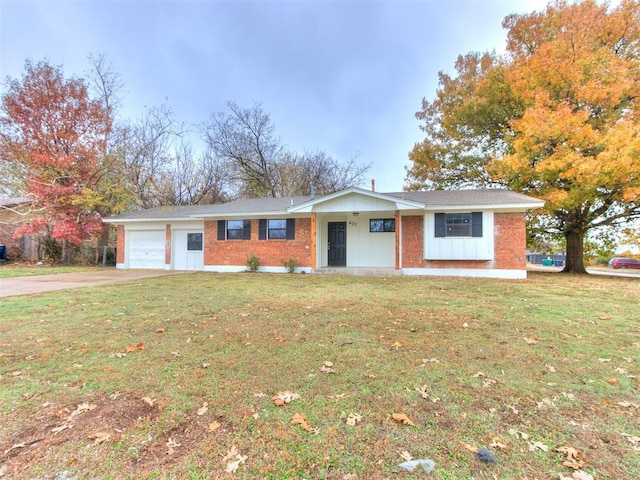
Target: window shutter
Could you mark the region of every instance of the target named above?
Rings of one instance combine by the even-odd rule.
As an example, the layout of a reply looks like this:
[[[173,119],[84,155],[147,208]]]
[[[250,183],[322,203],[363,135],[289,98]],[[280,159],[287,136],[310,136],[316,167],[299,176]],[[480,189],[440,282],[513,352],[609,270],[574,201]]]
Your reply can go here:
[[[472,232],[472,237],[483,237],[482,226],[482,212],[472,212],[472,224],[471,228]]]
[[[445,237],[446,235],[445,218],[445,214],[443,213],[437,213],[434,215],[435,219],[435,237]]]
[[[225,240],[226,236],[226,221],[224,220],[218,220],[218,225],[217,240]]]
[[[259,240],[266,240],[267,238],[267,220],[265,219],[260,219],[259,222]]]
[[[243,240],[250,240],[251,238],[251,220],[244,220],[243,223]]]
[[[291,218],[286,220],[286,238],[287,240],[291,240],[295,239],[295,219]]]

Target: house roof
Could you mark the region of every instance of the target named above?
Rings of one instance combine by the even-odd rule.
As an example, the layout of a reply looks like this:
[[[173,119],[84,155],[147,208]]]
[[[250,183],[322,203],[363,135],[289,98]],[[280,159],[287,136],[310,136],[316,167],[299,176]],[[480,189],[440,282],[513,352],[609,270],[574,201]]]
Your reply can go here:
[[[283,215],[313,211],[315,205],[354,193],[395,202],[399,209],[440,210],[453,210],[483,207],[504,210],[514,209],[519,210],[542,207],[544,202],[529,196],[506,190],[490,189],[466,190],[444,190],[409,192],[381,193],[356,188],[352,188],[327,195],[314,197],[308,196],[242,199],[226,203],[190,206],[172,206],[158,207],[120,215],[103,219],[107,223],[123,223],[174,220],[191,220],[207,218],[220,218],[236,216]]]
[[[0,198],[0,207],[9,207],[22,204],[29,203],[32,201],[25,197],[16,197],[14,198]]]

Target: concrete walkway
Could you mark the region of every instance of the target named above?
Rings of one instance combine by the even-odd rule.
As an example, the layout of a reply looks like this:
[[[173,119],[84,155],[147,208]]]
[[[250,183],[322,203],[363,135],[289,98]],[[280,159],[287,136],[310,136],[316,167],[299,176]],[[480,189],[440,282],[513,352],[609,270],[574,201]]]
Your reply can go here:
[[[66,273],[18,277],[0,278],[0,297],[32,294],[58,290],[107,284],[182,273],[174,271],[158,270],[118,270],[114,268],[106,268],[102,270],[75,273]]]

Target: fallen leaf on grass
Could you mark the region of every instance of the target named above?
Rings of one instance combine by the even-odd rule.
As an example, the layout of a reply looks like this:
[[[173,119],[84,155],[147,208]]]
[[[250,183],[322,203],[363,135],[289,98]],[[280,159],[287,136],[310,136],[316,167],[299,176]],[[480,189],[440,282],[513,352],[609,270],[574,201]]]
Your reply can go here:
[[[155,332],[161,334],[159,333],[164,333],[165,331],[165,329],[163,328],[157,328]]]
[[[333,363],[329,361],[325,361],[321,367],[320,366],[320,371],[324,373],[335,373],[335,371],[333,368]]]
[[[561,474],[560,475],[560,480],[594,480],[593,476],[583,471],[575,471],[577,472],[573,472],[571,477],[567,477]]]
[[[530,345],[537,344],[538,342],[537,338],[533,337],[534,336],[531,336],[527,337],[523,337],[524,341],[528,344]]]
[[[401,452],[400,456],[403,460],[408,461],[414,460],[411,454],[407,451],[406,450],[402,452]]]
[[[393,413],[392,416],[393,421],[404,425],[415,426],[414,422],[405,414],[403,413]]]
[[[548,365],[545,365],[548,370],[553,373],[555,373],[557,371],[555,367],[547,364]]]
[[[470,444],[466,442],[461,441],[460,444],[466,449],[474,453],[477,453],[478,451],[478,447],[474,445]]]
[[[640,408],[640,404],[624,401],[625,402],[617,402],[616,404],[620,406],[625,408],[632,407],[637,409]]]
[[[273,395],[272,400],[276,406],[280,406],[291,403],[292,401],[300,399],[300,395],[296,393],[288,391],[278,392],[274,397]]]
[[[157,399],[154,399],[150,397],[142,397],[141,399],[144,403],[153,408],[155,404],[157,401]]]
[[[565,447],[558,447],[553,450],[565,455],[565,460],[561,463],[565,466],[573,469],[578,470],[583,467],[585,463],[588,463],[586,458],[582,452],[572,447],[567,446]]]
[[[216,421],[209,424],[208,429],[209,432],[213,432],[217,430],[217,429],[221,427],[221,425],[220,423]]]
[[[225,470],[226,473],[235,473],[238,469],[240,465],[246,461],[248,457],[247,456],[237,455],[236,460],[227,463]]]
[[[308,423],[305,416],[301,414],[296,412],[291,419],[290,424],[295,425],[300,425],[301,427],[309,432],[312,430]]]
[[[492,448],[496,448],[502,450],[506,450],[508,447],[508,445],[504,443],[500,437],[493,437],[491,443],[488,445]]]
[[[529,436],[527,433],[517,430],[513,429],[509,429],[508,433],[511,435],[522,438],[522,439],[527,440],[528,440]]]
[[[613,360],[610,358],[598,358],[598,361],[601,362],[610,362]]]
[[[182,445],[178,443],[170,437],[169,438],[165,445],[168,447],[167,454],[168,455],[172,455],[175,451],[174,449],[181,446]]]
[[[206,402],[204,402],[201,408],[198,409],[197,414],[199,416],[203,416],[208,410],[208,403]]]
[[[141,342],[134,345],[127,345],[126,347],[126,351],[128,352],[132,352],[136,350],[144,350],[144,344],[145,343]]]
[[[69,417],[70,418],[77,416],[87,411],[95,410],[93,409],[97,408],[97,405],[88,403],[89,402],[85,402],[78,404],[77,409],[72,412],[71,413]]]
[[[631,435],[630,434],[622,433],[621,435],[625,437],[633,446],[635,450],[639,450],[640,452],[640,437]]]
[[[427,385],[423,385],[423,386],[414,388],[416,389],[414,390],[419,393],[423,399],[428,399],[429,397],[427,391]]]
[[[360,414],[356,413],[349,413],[346,420],[346,424],[352,426],[354,426],[361,421],[363,417]]]
[[[607,380],[607,384],[608,383],[613,386],[618,386],[619,384],[619,380],[616,378],[611,378]]]
[[[548,453],[549,447],[541,442],[537,441],[532,443],[528,441],[529,445],[529,451],[533,451],[540,450]]]
[[[94,440],[94,444],[100,444],[110,439],[112,435],[106,432],[96,432],[88,437],[89,439],[93,439]]]

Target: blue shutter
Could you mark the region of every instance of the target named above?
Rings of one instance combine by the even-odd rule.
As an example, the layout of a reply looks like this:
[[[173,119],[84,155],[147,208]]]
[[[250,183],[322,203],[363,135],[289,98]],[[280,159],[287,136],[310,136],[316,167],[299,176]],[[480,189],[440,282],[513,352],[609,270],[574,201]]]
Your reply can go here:
[[[472,212],[472,224],[471,229],[472,237],[483,237],[482,226],[482,212]]]
[[[435,219],[435,237],[445,237],[446,235],[445,218],[445,214],[443,213],[437,213],[434,215]]]
[[[226,236],[226,221],[224,220],[218,220],[218,225],[217,240],[225,240]]]
[[[286,238],[287,240],[291,240],[295,239],[295,219],[291,218],[286,220]]]
[[[260,219],[259,222],[259,240],[266,240],[267,238],[267,220],[265,219]]]

